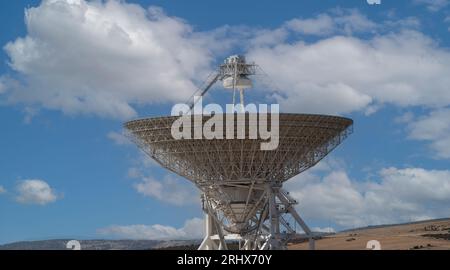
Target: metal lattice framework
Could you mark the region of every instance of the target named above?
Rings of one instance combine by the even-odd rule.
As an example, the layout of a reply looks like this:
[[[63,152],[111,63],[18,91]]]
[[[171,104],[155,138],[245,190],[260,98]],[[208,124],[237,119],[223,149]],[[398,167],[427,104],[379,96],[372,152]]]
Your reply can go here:
[[[279,146],[273,151],[264,151],[260,149],[262,139],[249,139],[249,126],[253,124],[247,114],[245,125],[245,139],[173,139],[171,132],[172,124],[180,117],[162,117],[137,120],[126,123],[126,128],[135,142],[151,157],[164,167],[173,172],[192,181],[203,192],[203,207],[207,214],[208,236],[202,245],[205,248],[226,248],[225,234],[237,234],[245,241],[241,248],[251,249],[272,248],[280,248],[296,232],[282,215],[290,213],[309,237],[313,237],[309,229],[293,208],[296,203],[281,187],[283,182],[315,165],[345,139],[352,131],[353,120],[347,118],[323,115],[299,114],[279,114]],[[203,116],[202,125],[212,116]],[[238,122],[235,116],[235,133],[238,129]],[[286,232],[282,233],[280,226],[285,228]],[[270,114],[267,120],[270,124]]]
[[[273,151],[264,151],[260,150],[261,139],[187,139],[177,140],[172,137],[171,130],[172,124],[179,117],[167,117],[151,118],[132,121],[125,124],[126,129],[131,132],[137,144],[150,156],[164,167],[190,180],[200,187],[217,183],[239,183],[257,180],[266,181],[285,181],[313,166],[343,141],[352,131],[351,127],[353,123],[351,119],[333,116],[300,114],[280,114],[280,125],[279,129],[280,139],[279,147]],[[203,115],[203,124],[210,118]],[[270,121],[270,114],[267,120]],[[247,127],[249,117],[247,117]]]

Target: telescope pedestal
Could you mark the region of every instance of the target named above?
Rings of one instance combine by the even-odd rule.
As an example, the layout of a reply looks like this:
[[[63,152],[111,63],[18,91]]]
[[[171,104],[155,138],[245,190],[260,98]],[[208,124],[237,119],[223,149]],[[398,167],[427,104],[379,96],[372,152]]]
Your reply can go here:
[[[223,224],[217,216],[217,209],[213,208],[214,203],[210,202],[207,195],[203,193],[204,203],[204,210],[206,214],[205,219],[205,237],[198,250],[224,250],[229,249],[229,243],[234,241],[234,245],[239,244],[238,248],[241,250],[278,250],[287,248],[287,242],[295,237],[309,240],[309,249],[315,249],[315,244],[313,232],[309,228],[294,208],[297,202],[292,198],[282,189],[280,185],[274,185],[266,184],[264,187],[263,199],[265,200],[265,207],[257,216],[253,217],[253,222],[256,218],[258,226],[252,231],[241,234],[235,234],[227,233]],[[304,235],[299,235],[286,220],[288,216],[292,217],[298,225],[302,228]],[[284,229],[283,233],[280,228]]]

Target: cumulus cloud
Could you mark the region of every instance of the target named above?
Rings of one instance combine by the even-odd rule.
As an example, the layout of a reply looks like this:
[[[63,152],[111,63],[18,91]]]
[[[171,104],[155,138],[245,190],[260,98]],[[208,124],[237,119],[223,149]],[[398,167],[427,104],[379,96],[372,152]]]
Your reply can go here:
[[[450,76],[450,52],[428,36],[418,31],[419,20],[412,18],[374,22],[357,10],[337,9],[309,18],[295,18],[274,29],[256,29],[249,27],[224,26],[207,32],[197,32],[186,22],[179,18],[169,16],[156,6],[145,9],[141,6],[120,1],[45,0],[37,7],[27,9],[25,19],[28,35],[6,44],[5,50],[10,59],[10,67],[18,73],[14,77],[0,76],[0,102],[24,103],[28,122],[40,107],[59,110],[69,114],[88,113],[106,117],[129,118],[136,115],[135,106],[160,102],[185,101],[195,88],[196,79],[203,79],[215,60],[213,55],[235,50],[238,45],[243,46],[249,59],[259,63],[277,84],[277,91],[268,90],[267,95],[279,102],[283,111],[341,114],[361,111],[370,114],[387,104],[403,107],[423,106],[438,111],[450,104]],[[448,157],[450,139],[443,134],[429,139],[412,132],[411,138],[430,141],[438,157]],[[119,133],[112,132],[107,136],[119,144],[127,142]],[[416,0],[430,5],[445,6],[446,1]],[[315,35],[314,41],[303,42],[304,36]],[[362,33],[364,38],[357,37]]]
[[[410,119],[409,124],[409,136],[411,139],[427,141],[430,142],[430,147],[434,154],[435,158],[450,159],[450,109],[446,108],[433,111],[429,114],[413,121],[413,119]]]
[[[298,32],[305,34],[322,35],[330,34],[334,30],[335,26],[333,18],[326,14],[321,14],[316,17],[311,19],[294,19],[287,22],[287,26],[291,29]]]
[[[372,225],[414,221],[433,218],[446,217],[450,215],[449,205],[450,201],[450,170],[426,170],[422,168],[386,168],[379,171],[377,181],[352,181],[344,169],[334,169],[321,176],[316,172],[310,172],[306,176],[300,175],[289,182],[287,188],[292,196],[299,201],[298,210],[306,219],[334,223],[345,228]]]
[[[166,174],[160,178],[155,178],[150,172],[154,171],[155,167],[159,168],[160,166],[157,162],[141,151],[140,151],[137,158],[133,161],[134,165],[128,169],[127,176],[134,181],[133,188],[139,193],[146,197],[152,198],[162,202],[177,206],[184,206],[187,204],[200,204],[200,199],[199,192],[193,183],[184,178],[178,176],[174,174]]]
[[[403,124],[407,123],[410,123],[414,118],[414,114],[411,112],[407,112],[399,116],[395,117],[394,122]]]
[[[332,113],[340,114],[349,112],[370,110],[386,103],[402,107],[415,106],[440,107],[450,104],[450,93],[448,89],[450,78],[445,75],[450,73],[450,53],[445,49],[440,47],[430,38],[415,30],[404,30],[398,33],[392,33],[377,35],[367,40],[349,36],[333,36],[310,43],[300,41],[294,42],[284,42],[271,46],[266,45],[255,47],[249,51],[248,57],[261,65],[262,68],[276,80],[279,90],[273,95],[280,104],[282,110],[289,111],[298,111]]]
[[[6,91],[6,87],[5,80],[6,78],[2,76],[0,76],[0,94],[4,93]]]
[[[204,234],[204,223],[203,219],[197,218],[192,218],[194,219],[187,220],[182,228],[177,228],[170,226],[155,224],[157,225],[130,225],[122,226],[116,225],[105,228],[99,229],[98,232],[103,235],[107,235],[125,239],[133,239],[164,240],[174,240],[197,239],[203,238]]]
[[[17,187],[17,191],[18,193],[16,197],[16,201],[20,203],[27,204],[33,204],[44,205],[57,201],[58,197],[55,192],[48,183],[42,180],[34,179],[26,180],[20,182]]]
[[[195,78],[201,78],[208,71],[212,60],[211,51],[222,47],[220,42],[214,43],[214,33],[203,34],[194,31],[190,25],[178,18],[167,16],[161,9],[154,7],[147,9],[135,4],[129,4],[122,1],[44,0],[39,6],[27,9],[25,17],[27,35],[7,44],[4,48],[10,59],[10,67],[19,74],[20,80],[0,80],[0,92],[8,90],[7,101],[11,103],[33,104],[71,114],[88,113],[106,117],[129,118],[137,114],[132,104],[151,104],[157,102],[185,101],[195,89]]]
[[[107,135],[108,138],[112,140],[115,144],[120,145],[127,145],[131,144],[131,143],[130,139],[126,137],[123,133],[119,132],[110,131]]]
[[[427,6],[427,9],[434,12],[446,7],[450,4],[450,1],[448,0],[414,0],[414,3],[419,4],[423,4]]]
[[[0,184],[0,194],[6,193],[6,189],[2,186]]]
[[[291,30],[302,34],[311,35],[316,35],[320,36],[334,34],[338,33],[347,34],[370,31],[376,28],[376,24],[358,11],[350,9],[336,9],[330,14],[324,13],[320,14],[313,18],[305,18],[307,19],[297,18],[286,22],[285,27]]]
[[[195,89],[196,80],[204,78],[215,60],[214,55],[234,50],[239,46],[243,46],[249,58],[256,61],[274,79],[281,90],[271,94],[287,112],[300,109],[304,112],[345,113],[356,111],[374,112],[385,103],[401,106],[441,106],[450,104],[450,97],[446,87],[449,83],[450,53],[427,36],[415,30],[418,24],[417,19],[408,18],[395,21],[391,20],[375,23],[357,10],[347,9],[337,9],[309,18],[295,18],[284,23],[276,29],[256,29],[249,27],[224,26],[207,32],[197,32],[186,22],[178,18],[169,16],[156,6],[145,9],[140,6],[119,1],[45,0],[38,7],[26,9],[27,35],[7,44],[4,48],[10,59],[10,65],[22,79],[4,78],[0,81],[0,90],[9,103],[24,103],[28,106],[40,106],[69,113],[89,113],[107,117],[128,118],[136,115],[135,106],[139,104],[150,104],[161,102],[185,101]],[[305,35],[316,35],[322,39],[308,43],[301,41]],[[365,39],[355,37],[357,33],[365,33]]]
[[[142,194],[145,196],[153,198],[163,202],[178,206],[182,206],[188,204],[200,203],[199,192],[195,188],[193,184],[184,179],[179,178],[171,175],[167,175],[161,180],[157,180],[152,177],[148,176],[143,176],[134,186],[138,193]]]
[[[241,34],[240,40],[246,40],[249,50],[255,47],[279,45],[284,43],[288,44],[312,36],[316,38],[325,38],[333,36],[357,36],[360,34],[379,35],[397,31],[400,29],[420,29],[421,25],[420,20],[415,17],[407,17],[399,19],[395,19],[393,14],[388,15],[387,19],[375,22],[371,20],[357,9],[348,9],[336,8],[324,13],[321,13],[313,17],[299,18],[294,18],[283,23],[280,27],[273,29],[263,29],[241,28],[239,30]]]

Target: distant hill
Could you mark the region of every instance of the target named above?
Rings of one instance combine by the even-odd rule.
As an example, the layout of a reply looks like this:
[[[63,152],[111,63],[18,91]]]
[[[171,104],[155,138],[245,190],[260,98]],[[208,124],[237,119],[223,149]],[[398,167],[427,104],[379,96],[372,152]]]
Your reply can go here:
[[[83,250],[140,250],[163,249],[170,249],[183,246],[194,246],[200,244],[200,240],[173,240],[169,241],[153,240],[80,240],[81,248]],[[8,244],[0,245],[0,250],[66,250],[66,243],[72,239],[56,239],[54,240],[30,241],[17,242]]]
[[[383,228],[399,226],[410,225],[414,225],[418,224],[438,222],[445,221],[450,221],[450,218],[441,218],[437,219],[424,220],[408,222],[403,223],[391,224],[371,225],[364,227],[353,228],[340,231],[338,232],[340,233],[344,233],[348,232],[364,230],[368,229],[372,229]]]
[[[376,240],[380,245],[381,249],[390,250],[416,250],[420,249],[431,250],[450,250],[450,219],[437,219],[400,224],[396,224],[373,226],[343,231],[335,234],[326,236],[316,241],[316,249],[323,250],[365,250],[369,241]],[[287,248],[294,250],[308,249],[307,243],[293,243]]]
[[[335,233],[316,233],[316,249],[366,249],[366,245],[369,240],[378,240],[381,244],[382,249],[441,249],[450,250],[450,219],[438,219],[431,220],[398,224],[380,225],[348,230]],[[202,240],[172,240],[168,241],[156,240],[80,240],[82,250],[192,250],[197,249]],[[31,241],[18,242],[2,245],[0,245],[0,250],[66,250],[66,243],[72,239],[57,239],[55,240]],[[308,249],[308,244],[305,238],[300,235],[297,239],[292,239],[289,245],[289,249]]]

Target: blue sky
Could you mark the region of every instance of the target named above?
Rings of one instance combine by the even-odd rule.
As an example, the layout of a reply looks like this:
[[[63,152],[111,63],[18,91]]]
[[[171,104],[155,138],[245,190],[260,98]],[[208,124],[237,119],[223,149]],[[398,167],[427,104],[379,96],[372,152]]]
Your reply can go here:
[[[64,0],[31,1],[20,0],[0,2],[0,110],[0,243],[51,238],[136,238],[143,235],[149,238],[184,238],[190,235],[201,235],[201,209],[196,191],[188,182],[146,160],[139,150],[120,135],[123,122],[134,118],[169,114],[172,104],[186,99],[214,66],[229,54],[242,53],[259,63],[281,90],[278,97],[266,89],[249,95],[257,101],[278,101],[284,111],[339,114],[355,119],[354,133],[317,167],[290,181],[287,186],[300,203],[298,209],[313,228],[322,229],[330,227],[336,230],[370,224],[389,223],[450,216],[450,134],[450,92],[448,75],[450,71],[450,13],[448,1],[384,1],[379,5],[369,5],[363,0],[341,1],[286,1],[282,4],[274,1],[229,1],[221,3],[208,1],[96,1]],[[228,98],[221,90],[215,89],[208,100]],[[23,13],[29,8],[27,21]]]

